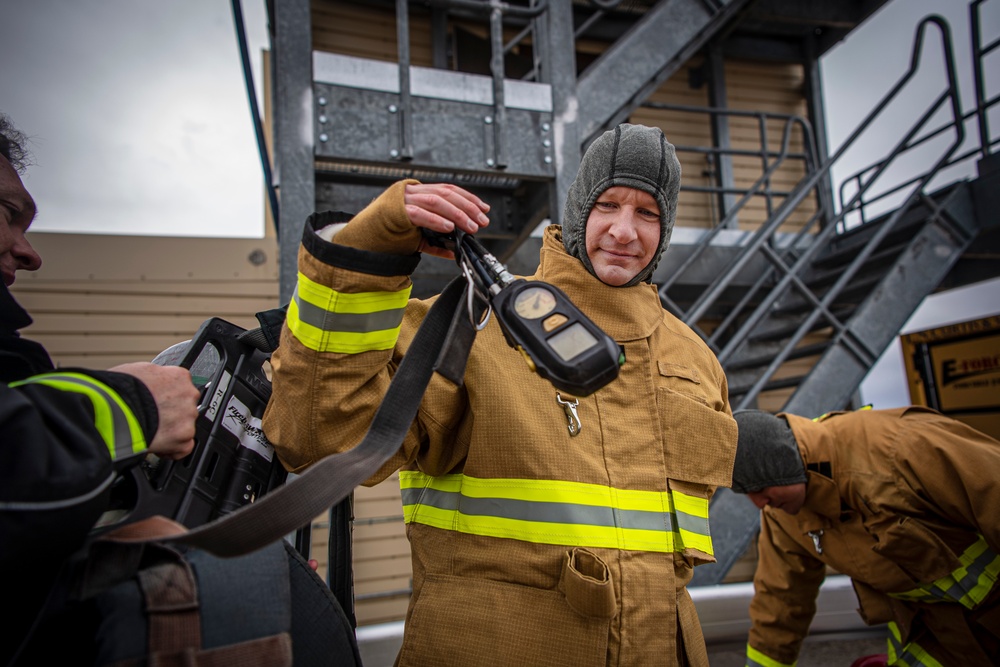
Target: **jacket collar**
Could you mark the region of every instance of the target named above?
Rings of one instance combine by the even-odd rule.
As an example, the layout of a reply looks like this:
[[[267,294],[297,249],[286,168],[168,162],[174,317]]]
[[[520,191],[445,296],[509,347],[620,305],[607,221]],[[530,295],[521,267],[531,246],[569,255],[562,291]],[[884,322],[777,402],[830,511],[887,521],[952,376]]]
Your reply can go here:
[[[842,505],[840,495],[835,481],[816,472],[807,471],[807,493],[804,507],[818,515],[833,521],[838,520],[842,512]],[[803,524],[807,531],[822,527],[822,525],[811,526],[807,520]]]
[[[10,293],[7,287],[0,281],[0,382],[7,383],[23,379],[32,375],[52,370],[53,366],[49,356],[43,347],[35,342],[21,337],[18,330],[31,324],[32,320],[26,311],[21,307]]]
[[[544,231],[539,267],[532,279],[551,283],[562,289],[576,305],[602,329],[617,341],[639,340],[650,336],[663,319],[664,313],[656,288],[652,284],[644,283],[628,287],[612,287],[602,282],[586,270],[581,261],[566,252],[561,237],[561,227],[551,224]]]

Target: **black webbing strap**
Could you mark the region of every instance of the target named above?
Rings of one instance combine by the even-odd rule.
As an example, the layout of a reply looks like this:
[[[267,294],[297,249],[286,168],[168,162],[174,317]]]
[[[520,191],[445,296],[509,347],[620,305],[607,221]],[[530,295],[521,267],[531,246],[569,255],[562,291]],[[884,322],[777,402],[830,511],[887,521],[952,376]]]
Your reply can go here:
[[[350,494],[355,488],[373,475],[399,448],[416,414],[420,402],[433,373],[444,358],[454,367],[459,356],[464,366],[475,332],[467,309],[463,308],[466,279],[460,276],[452,280],[429,310],[401,362],[363,440],[350,450],[323,458],[293,480],[271,491],[253,503],[181,535],[155,539],[160,542],[176,542],[200,548],[222,557],[232,557],[248,553],[290,534]]]

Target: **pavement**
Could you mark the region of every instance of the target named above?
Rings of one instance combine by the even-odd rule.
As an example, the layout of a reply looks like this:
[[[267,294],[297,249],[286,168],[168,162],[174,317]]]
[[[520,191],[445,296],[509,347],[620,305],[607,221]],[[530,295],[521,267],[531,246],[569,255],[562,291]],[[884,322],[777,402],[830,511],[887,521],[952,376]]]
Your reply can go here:
[[[874,654],[886,654],[887,642],[881,632],[877,633],[866,632],[841,636],[817,638],[809,638],[804,643],[797,662],[798,667],[850,667],[853,662],[861,657]],[[746,661],[745,644],[708,646],[709,659],[711,667],[745,667]]]
[[[797,663],[798,667],[850,667],[855,660],[868,655],[885,653],[887,648],[885,627],[867,628],[856,612],[857,602],[850,579],[842,575],[831,575],[826,578],[819,591],[816,610],[810,628],[810,636],[805,640]],[[750,627],[747,610],[753,595],[752,582],[687,588],[697,609],[708,649],[711,667],[744,667],[746,638]],[[402,641],[403,621],[362,627],[357,630],[359,647],[364,667],[392,667]]]
[[[865,631],[857,633],[847,633],[808,638],[804,643],[797,663],[798,667],[850,667],[855,660],[866,655],[886,653],[886,641],[882,632]],[[370,631],[359,643],[363,667],[392,667],[401,642],[401,634],[391,631],[380,640]],[[711,667],[745,667],[745,642],[726,642],[722,643],[708,643],[708,653]]]

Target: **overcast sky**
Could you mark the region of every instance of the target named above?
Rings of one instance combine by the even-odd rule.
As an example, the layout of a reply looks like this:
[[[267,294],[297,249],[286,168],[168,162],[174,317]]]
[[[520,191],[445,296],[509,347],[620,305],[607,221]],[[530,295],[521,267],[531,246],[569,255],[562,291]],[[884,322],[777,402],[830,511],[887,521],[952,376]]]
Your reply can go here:
[[[35,231],[257,237],[263,235],[263,193],[261,172],[244,86],[230,3],[223,0],[36,0],[26,1],[4,0],[4,19],[0,29],[0,106],[31,139],[35,163],[24,179],[40,209]],[[972,104],[967,3],[963,0],[893,0],[823,59],[823,72],[831,151],[835,151],[872,106],[907,68],[915,27],[921,18],[935,12],[951,23],[965,109]],[[907,332],[1000,313],[1000,280],[927,299],[903,330]],[[898,344],[889,349],[862,388],[863,398],[883,408],[909,403]],[[257,88],[261,87],[260,50],[267,42],[264,0],[244,0],[243,7]],[[987,41],[1000,36],[1000,0],[985,3]],[[874,156],[850,153],[835,174],[840,178],[870,163]],[[927,91],[943,86],[942,68],[929,65],[923,72]],[[996,52],[988,86],[990,97],[1000,92],[1000,54]],[[928,32],[927,63],[940,61],[940,37]],[[919,106],[920,94],[902,99],[902,111]],[[886,142],[900,131],[884,132],[877,125],[872,133]],[[899,125],[898,115],[887,113],[886,126]]]
[[[223,0],[41,0],[21,1],[1,0],[5,6],[0,31],[0,107],[33,141],[35,164],[23,180],[40,207],[34,230],[49,231],[260,237],[263,233],[263,202],[262,177],[243,79],[230,2]],[[255,81],[260,89],[260,50],[267,40],[263,0],[244,0],[244,15],[251,44]]]

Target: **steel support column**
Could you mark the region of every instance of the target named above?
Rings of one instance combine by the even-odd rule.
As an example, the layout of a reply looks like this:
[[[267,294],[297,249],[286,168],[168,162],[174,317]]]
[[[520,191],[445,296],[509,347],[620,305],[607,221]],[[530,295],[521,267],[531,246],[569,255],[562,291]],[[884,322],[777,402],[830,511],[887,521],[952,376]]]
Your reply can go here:
[[[813,157],[813,163],[806,167],[812,169],[826,162],[829,156],[829,150],[827,140],[827,128],[822,85],[822,72],[818,55],[818,46],[815,36],[804,39],[805,56],[803,67],[805,76],[804,87],[808,117],[813,131],[816,153]],[[822,210],[835,212],[832,178],[829,174],[826,179],[817,184],[818,204]],[[808,151],[810,147],[804,147]]]
[[[736,195],[729,191],[736,189],[731,148],[729,117],[725,114],[712,114],[711,118],[714,147],[721,151],[712,155],[714,174],[717,185],[724,190],[717,195],[717,201],[719,208],[718,219],[714,223],[724,220],[736,202]],[[711,107],[719,109],[728,109],[724,60],[721,47],[715,43],[709,50],[707,61],[709,103]],[[729,224],[729,228],[738,228],[738,221],[734,218]]]
[[[541,18],[545,25],[547,62],[549,67],[542,69],[542,82],[547,83],[551,86],[553,113],[553,153],[556,169],[555,181],[550,188],[549,217],[552,223],[559,223],[569,187],[578,172],[582,152],[579,129],[580,107],[577,96],[577,86],[574,30],[572,0],[549,0],[548,11]]]
[[[314,138],[312,79],[312,42],[310,0],[276,0],[275,5],[274,82],[273,91],[275,160],[280,202],[279,241],[279,285],[281,304],[291,299],[297,277],[297,253],[305,220],[315,209]]]
[[[709,41],[748,0],[731,0],[720,2],[721,8],[717,10],[702,0],[659,0],[628,33],[618,40],[581,75],[577,86],[580,103],[580,135],[586,143],[603,129],[622,121],[658,87]]]

